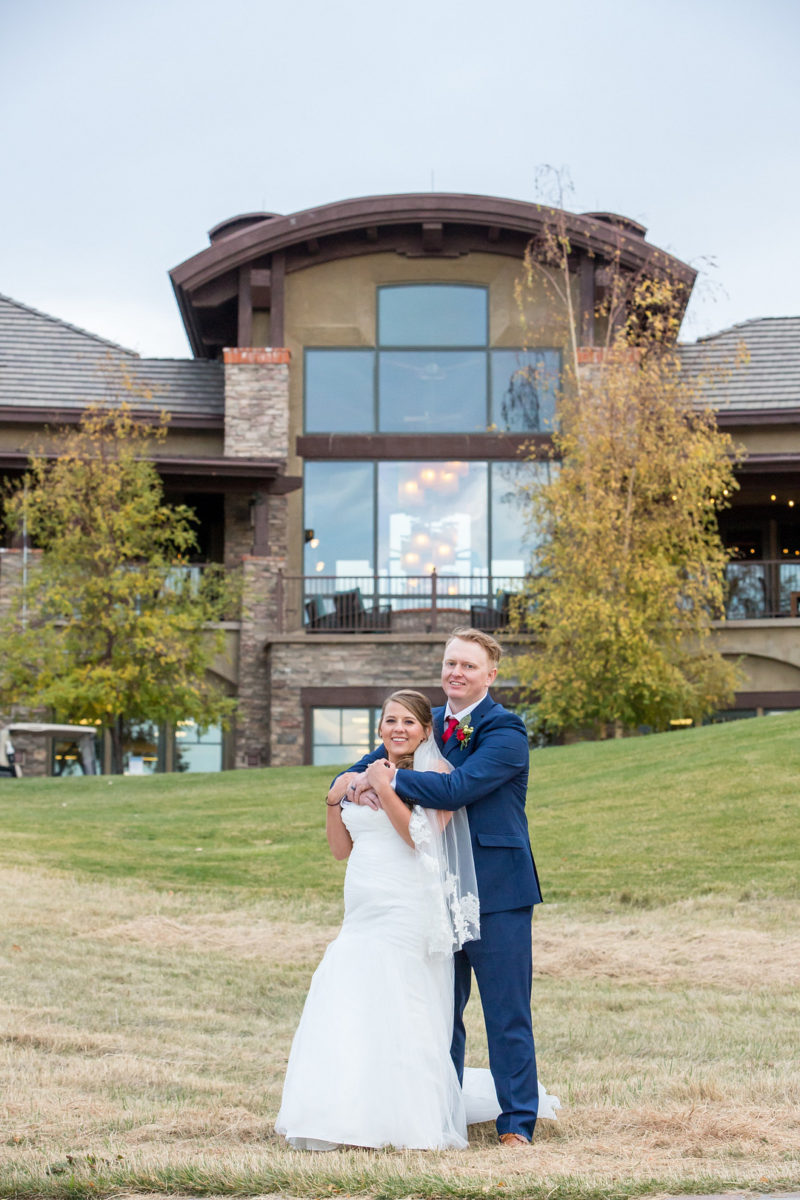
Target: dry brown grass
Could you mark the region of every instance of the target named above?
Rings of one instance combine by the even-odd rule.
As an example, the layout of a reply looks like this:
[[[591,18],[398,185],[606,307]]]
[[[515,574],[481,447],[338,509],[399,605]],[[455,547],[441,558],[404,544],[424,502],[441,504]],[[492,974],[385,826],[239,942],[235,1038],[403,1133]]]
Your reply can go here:
[[[625,1195],[644,1189],[791,1188],[800,1180],[800,1077],[797,1064],[800,968],[800,906],[796,902],[696,900],[649,911],[596,913],[556,907],[542,909],[535,924],[534,1014],[542,1078],[565,1105],[558,1123],[540,1122],[534,1149],[513,1156],[497,1148],[491,1126],[476,1127],[466,1153],[434,1154],[343,1152],[320,1157],[288,1151],[272,1132],[289,1045],[312,969],[338,924],[335,912],[309,901],[298,921],[267,900],[240,905],[222,895],[186,896],[25,871],[0,871],[2,1025],[0,1029],[0,1096],[2,1168],[0,1195],[55,1193],[66,1178],[144,1190],[186,1190],[322,1195],[334,1188],[355,1193],[446,1195]],[[471,1062],[486,1062],[479,1009],[470,1007]]]

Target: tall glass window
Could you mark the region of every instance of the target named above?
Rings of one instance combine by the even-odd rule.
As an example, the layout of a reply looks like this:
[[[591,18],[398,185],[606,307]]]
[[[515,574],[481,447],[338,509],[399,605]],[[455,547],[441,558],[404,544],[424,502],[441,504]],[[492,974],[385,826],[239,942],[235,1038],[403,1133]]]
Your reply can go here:
[[[374,559],[374,465],[367,462],[310,462],[305,465],[304,486],[306,543],[305,548],[305,575],[342,576],[372,575]]]
[[[524,488],[546,480],[556,466],[547,462],[426,462],[332,463],[308,462],[305,476],[306,576],[318,575],[323,582],[320,594],[328,595],[331,589],[323,581],[331,575],[342,581],[341,587],[362,587],[365,576],[415,577],[431,574],[468,577],[521,576],[528,572],[535,556],[537,536],[529,520],[529,504]]]
[[[416,346],[485,346],[488,342],[488,293],[486,288],[478,286],[423,284],[387,286],[378,289],[378,341],[380,345],[401,347]]]
[[[379,429],[384,432],[423,433],[457,431],[461,432],[482,431],[486,429],[486,352],[397,350],[379,352]]]
[[[305,426],[306,432],[394,432],[412,434],[483,431],[490,427],[522,433],[552,430],[561,354],[554,350],[489,349],[488,287],[471,285],[415,284],[383,286],[377,289],[377,348],[308,348],[304,355]]]
[[[435,568],[438,574],[470,576],[487,573],[487,464],[458,462],[400,463],[378,463],[378,562],[381,573],[412,576],[428,574]]]
[[[499,462],[490,465],[492,503],[491,534],[491,571],[493,578],[518,577],[527,573],[532,567],[538,541],[537,532],[531,518],[528,489],[546,482],[554,465],[547,462]]]
[[[560,374],[560,352],[553,350],[504,350],[491,350],[491,423],[498,429],[517,432],[552,432],[555,422],[556,395]]]
[[[334,429],[339,432],[360,432],[373,429],[375,424],[374,403],[375,390],[374,385],[375,352],[370,349],[307,349],[304,360],[305,384],[305,429],[310,432],[324,432]]]

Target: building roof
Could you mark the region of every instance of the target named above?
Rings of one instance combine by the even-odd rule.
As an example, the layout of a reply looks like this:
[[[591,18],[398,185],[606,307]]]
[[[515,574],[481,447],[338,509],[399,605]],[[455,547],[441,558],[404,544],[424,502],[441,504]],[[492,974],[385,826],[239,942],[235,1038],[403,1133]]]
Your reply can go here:
[[[222,364],[206,360],[142,358],[135,352],[0,294],[0,408],[7,419],[23,419],[33,411],[45,420],[43,409],[49,414],[83,409],[90,404],[112,405],[127,400],[135,410],[165,410],[178,417],[222,418],[224,411],[224,377]]]
[[[602,267],[603,262],[618,262],[624,270],[664,273],[679,284],[685,305],[697,274],[693,268],[645,241],[646,228],[629,218],[611,213],[574,214],[544,205],[489,196],[429,192],[365,197],[345,200],[286,215],[265,212],[242,214],[222,222],[209,232],[210,245],[169,272],[194,355],[215,358],[223,346],[246,345],[252,309],[270,310],[272,345],[283,345],[283,282],[286,275],[328,261],[387,251],[411,258],[449,259],[477,251],[513,257],[521,264],[526,245],[550,229],[564,230],[574,255]]]
[[[752,319],[679,348],[683,364],[699,382],[700,395],[723,414],[727,412],[741,419],[747,411],[759,415],[769,411],[778,412],[800,411],[800,316]]]

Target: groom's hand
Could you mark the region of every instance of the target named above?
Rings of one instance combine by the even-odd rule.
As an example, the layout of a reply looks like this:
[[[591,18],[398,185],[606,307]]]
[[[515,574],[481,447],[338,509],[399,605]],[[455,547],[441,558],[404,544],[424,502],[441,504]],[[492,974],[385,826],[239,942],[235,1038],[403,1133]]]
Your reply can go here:
[[[351,783],[347,792],[347,799],[356,804],[367,806],[377,811],[382,808],[380,799],[367,779],[367,773],[365,772],[360,775],[355,783]]]

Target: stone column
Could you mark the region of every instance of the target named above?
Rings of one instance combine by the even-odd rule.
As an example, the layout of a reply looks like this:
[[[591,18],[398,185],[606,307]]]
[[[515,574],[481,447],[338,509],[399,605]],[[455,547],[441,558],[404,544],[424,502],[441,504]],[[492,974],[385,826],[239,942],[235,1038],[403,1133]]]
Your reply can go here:
[[[241,564],[243,573],[238,684],[239,709],[236,722],[235,761],[236,768],[267,766],[270,761],[270,689],[269,666],[265,650],[268,635],[280,628],[282,619],[279,573],[285,569],[287,538],[285,497],[258,492],[248,497],[226,496],[226,562],[230,565]],[[289,449],[289,350],[281,348],[240,348],[225,349],[225,457],[277,460],[285,467]]]
[[[286,460],[288,456],[289,400],[289,372],[290,350],[282,348],[232,348],[223,350],[225,369],[225,420],[224,451],[225,457],[265,458]]]
[[[238,680],[239,709],[236,720],[235,751],[235,767],[260,767],[270,764],[270,720],[271,698],[269,663],[265,649],[268,636],[279,628],[281,599],[280,572],[286,562],[282,556],[248,556],[242,559],[242,593]]]

